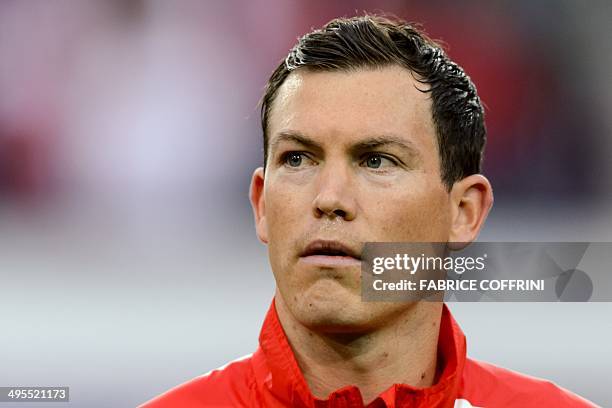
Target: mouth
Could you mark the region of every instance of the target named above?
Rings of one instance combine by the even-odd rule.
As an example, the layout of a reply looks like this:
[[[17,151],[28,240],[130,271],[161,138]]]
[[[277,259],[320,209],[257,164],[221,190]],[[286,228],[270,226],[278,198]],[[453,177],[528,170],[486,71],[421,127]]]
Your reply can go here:
[[[361,266],[361,256],[359,252],[349,246],[338,241],[315,240],[308,245],[300,255],[300,260],[305,263],[317,266],[324,267]]]

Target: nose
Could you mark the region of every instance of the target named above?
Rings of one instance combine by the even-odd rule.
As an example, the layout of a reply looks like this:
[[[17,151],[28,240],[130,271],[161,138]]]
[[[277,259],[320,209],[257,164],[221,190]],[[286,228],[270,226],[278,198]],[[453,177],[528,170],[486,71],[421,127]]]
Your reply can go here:
[[[337,165],[333,166],[328,163],[323,166],[320,172],[317,182],[317,194],[313,202],[313,208],[315,217],[320,218],[327,217],[333,219],[340,218],[346,221],[350,221],[354,219],[356,215],[356,206],[354,186],[348,166]]]

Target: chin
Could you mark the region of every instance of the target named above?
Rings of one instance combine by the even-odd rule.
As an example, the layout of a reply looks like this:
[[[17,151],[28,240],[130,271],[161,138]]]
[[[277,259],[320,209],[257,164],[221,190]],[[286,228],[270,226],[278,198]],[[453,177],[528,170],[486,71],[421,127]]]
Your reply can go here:
[[[367,303],[362,302],[360,293],[341,286],[338,282],[316,283],[300,294],[290,307],[295,318],[311,330],[335,332],[345,332],[359,330],[368,326],[369,315]]]

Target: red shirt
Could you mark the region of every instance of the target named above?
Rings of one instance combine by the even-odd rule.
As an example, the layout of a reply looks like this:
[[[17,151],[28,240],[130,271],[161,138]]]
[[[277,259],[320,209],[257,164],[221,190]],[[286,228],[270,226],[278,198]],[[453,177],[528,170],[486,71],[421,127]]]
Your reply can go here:
[[[186,408],[205,407],[344,407],[364,407],[361,395],[357,387],[349,385],[333,392],[324,401],[313,396],[300,370],[278,318],[273,301],[261,330],[259,341],[260,345],[254,353],[176,387],[141,406],[147,408],[182,407]],[[418,388],[403,384],[393,384],[366,407],[450,407],[459,408],[482,407],[592,407],[596,405],[547,381],[524,375],[466,357],[466,341],[463,333],[444,304],[441,322],[438,349],[438,358],[441,369],[437,383],[428,388]]]

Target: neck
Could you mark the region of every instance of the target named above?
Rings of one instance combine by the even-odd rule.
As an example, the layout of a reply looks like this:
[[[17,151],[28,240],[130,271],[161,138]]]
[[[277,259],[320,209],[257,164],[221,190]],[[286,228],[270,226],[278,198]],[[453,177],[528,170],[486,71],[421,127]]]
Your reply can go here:
[[[313,395],[323,400],[332,392],[349,384],[359,387],[364,402],[368,403],[392,385],[400,383],[418,387],[428,387],[435,383],[439,326],[441,317],[442,303],[418,302],[411,305],[381,326],[367,331],[334,333],[314,331],[299,323],[289,311],[281,296],[277,292],[276,299],[276,307],[279,318],[306,381]]]

